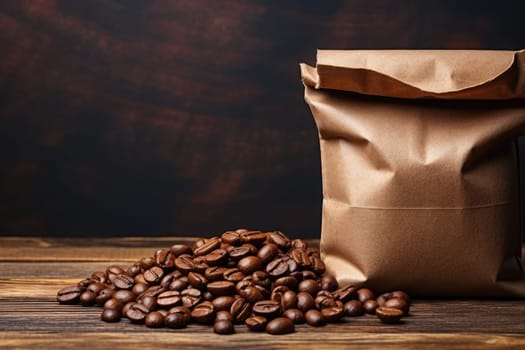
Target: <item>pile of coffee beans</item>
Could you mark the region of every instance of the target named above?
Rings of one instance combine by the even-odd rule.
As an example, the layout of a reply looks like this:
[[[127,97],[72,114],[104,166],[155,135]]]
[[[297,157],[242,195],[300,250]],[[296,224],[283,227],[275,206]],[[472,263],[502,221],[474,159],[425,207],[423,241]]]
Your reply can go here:
[[[255,332],[265,331],[270,334],[284,334],[294,332],[296,324],[306,323],[311,326],[318,327],[331,323],[340,322],[342,318],[374,313],[384,323],[396,323],[409,312],[410,298],[404,291],[396,291],[376,297],[370,289],[347,286],[340,288],[336,279],[325,272],[325,266],[319,255],[319,250],[308,246],[303,239],[291,239],[280,231],[268,232],[240,229],[225,232],[219,237],[197,239],[192,246],[177,244],[167,249],[158,249],[152,257],[143,258],[126,269],[114,265],[93,274],[75,285],[66,287],[57,292],[57,301],[63,304],[97,305],[103,308],[101,319],[107,322],[118,322],[123,316],[133,323],[142,324],[151,328],[164,327],[179,329],[193,323],[213,325],[213,331],[218,334],[231,334],[235,332],[235,325],[245,324],[248,329]]]

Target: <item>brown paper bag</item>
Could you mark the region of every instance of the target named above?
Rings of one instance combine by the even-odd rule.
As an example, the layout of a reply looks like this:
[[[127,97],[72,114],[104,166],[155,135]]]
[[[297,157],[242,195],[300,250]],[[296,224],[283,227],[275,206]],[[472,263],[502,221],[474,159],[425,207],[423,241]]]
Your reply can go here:
[[[419,296],[486,296],[525,297],[525,283],[521,258],[521,225],[518,162],[516,139],[525,129],[525,51],[322,51],[318,52],[316,68],[301,63],[302,80],[305,86],[305,98],[311,109],[319,132],[323,183],[323,204],[321,252],[329,271],[343,284],[366,285],[379,291],[402,289]]]

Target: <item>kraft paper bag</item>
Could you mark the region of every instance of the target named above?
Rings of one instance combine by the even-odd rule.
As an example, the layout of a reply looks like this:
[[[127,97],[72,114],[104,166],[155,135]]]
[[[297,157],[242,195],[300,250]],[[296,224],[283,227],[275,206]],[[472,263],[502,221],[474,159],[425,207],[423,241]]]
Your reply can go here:
[[[301,63],[302,80],[305,86],[305,98],[313,114],[320,137],[323,190],[321,252],[328,270],[344,285],[366,285],[378,291],[402,289],[416,296],[525,297],[525,282],[521,257],[522,229],[519,192],[519,164],[516,137],[525,132],[525,51],[402,51],[337,51],[319,50],[316,68]]]

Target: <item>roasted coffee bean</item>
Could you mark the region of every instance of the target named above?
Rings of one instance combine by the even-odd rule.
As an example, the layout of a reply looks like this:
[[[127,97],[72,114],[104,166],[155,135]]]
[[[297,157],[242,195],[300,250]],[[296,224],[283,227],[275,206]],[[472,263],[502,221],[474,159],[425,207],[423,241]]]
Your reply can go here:
[[[174,290],[181,291],[185,289],[189,286],[189,282],[187,276],[182,276],[171,282],[171,283],[168,288],[170,290]]]
[[[292,308],[294,309],[288,309],[283,312],[283,316],[288,318],[295,324],[301,324],[305,323],[304,313],[298,309]]]
[[[181,328],[192,322],[214,325],[214,331],[219,334],[229,334],[234,332],[233,323],[245,323],[250,330],[261,331],[265,329],[271,334],[282,334],[294,331],[294,324],[307,322],[311,325],[320,326],[330,322],[337,322],[344,316],[356,316],[365,313],[376,313],[383,322],[398,322],[401,315],[409,313],[410,298],[403,290],[381,294],[376,300],[371,289],[348,286],[338,289],[338,281],[326,272],[318,249],[308,247],[303,239],[292,240],[280,231],[267,232],[239,229],[225,232],[219,237],[197,239],[192,245],[174,245],[169,249],[158,249],[153,256],[140,259],[125,270],[117,265],[109,266],[105,272],[96,272],[72,286],[64,288],[57,293],[57,300],[61,303],[80,303],[85,306],[96,304],[105,308],[101,318],[108,322],[117,321],[123,316],[128,317],[132,323],[145,323],[147,327],[160,327]]]
[[[168,250],[164,249],[160,249],[155,252],[154,258],[155,256],[155,261],[158,266],[164,269],[170,269],[174,267],[174,262],[175,258],[173,254]]]
[[[71,304],[78,303],[80,298],[80,296],[83,291],[83,289],[77,286],[68,286],[58,291],[57,296],[57,301],[62,304]]]
[[[144,278],[147,282],[151,284],[158,283],[164,275],[164,273],[163,269],[157,266],[154,266],[144,272]]]
[[[284,310],[289,309],[296,308],[297,306],[297,300],[298,302],[297,296],[295,292],[291,290],[288,290],[282,295],[281,300],[281,305]]]
[[[320,289],[319,283],[315,280],[311,279],[307,279],[302,281],[298,284],[298,288],[297,288],[299,292],[306,292],[311,294],[312,295],[316,295],[317,293]]]
[[[209,266],[206,261],[205,256],[198,256],[193,259],[193,270],[198,273],[203,274],[204,274],[205,270],[210,267]]]
[[[288,287],[284,286],[277,286],[273,288],[272,291],[270,299],[272,300],[280,303],[285,292],[289,290]]]
[[[157,299],[155,296],[149,295],[143,295],[139,300],[140,303],[145,306],[148,310],[148,311],[152,311],[156,309],[157,307]]]
[[[336,299],[341,301],[344,303],[349,302],[347,301],[353,300],[358,298],[357,290],[358,289],[350,285],[339,289],[334,292],[334,295]]]
[[[161,286],[151,286],[142,294],[144,295],[156,297],[163,292],[167,290]]]
[[[126,316],[131,322],[136,323],[143,323],[147,314],[150,312],[149,308],[143,304],[135,303],[127,310],[126,315]]]
[[[114,279],[119,275],[121,274],[125,274],[125,270],[121,267],[116,265],[111,265],[113,266],[109,266],[106,270],[106,275],[109,280],[113,283]]]
[[[144,257],[142,258],[141,258],[139,262],[138,262],[143,270],[146,270],[154,266],[155,265],[155,261],[153,258],[149,257]]]
[[[134,277],[134,283],[137,284],[145,284],[149,286],[149,282],[147,282],[144,278],[144,277],[143,273],[140,273]]]
[[[253,283],[257,285],[261,286],[265,288],[270,288],[271,286],[271,281],[268,274],[264,271],[256,271],[252,273],[252,275]]]
[[[233,246],[228,249],[228,255],[232,260],[236,261],[240,260],[245,257],[250,256],[252,253],[252,249],[248,246]]]
[[[122,307],[121,313],[123,317],[127,317],[127,311],[137,302],[132,301],[127,303]]]
[[[279,231],[274,231],[272,232],[268,232],[267,234],[269,241],[273,243],[279,247],[282,251],[288,251],[291,245],[291,241],[289,237],[283,233]]]
[[[365,310],[362,303],[358,300],[351,300],[347,302],[346,302],[344,306],[346,316],[354,317],[355,316],[362,316],[365,312]]]
[[[233,316],[229,313],[231,312],[224,310],[220,310],[222,311],[216,311],[215,320],[215,321],[222,320],[226,320],[232,322],[234,321]]]
[[[277,302],[269,300],[262,300],[257,302],[253,305],[252,310],[255,315],[263,316],[269,319],[271,319],[280,316],[281,312],[281,305]]]
[[[291,240],[291,248],[304,249],[308,249],[308,246],[306,242],[302,239],[295,239]]]
[[[391,293],[392,297],[400,298],[405,300],[408,304],[409,307],[411,304],[411,299],[407,293],[403,291],[397,290],[398,291],[394,291]]]
[[[215,310],[219,311],[223,311],[224,310],[229,311],[231,307],[231,306],[235,300],[235,298],[231,296],[220,296],[212,300]]]
[[[276,279],[274,285],[277,286],[285,286],[291,290],[297,290],[298,282],[297,278],[290,276],[286,276]]]
[[[213,329],[214,333],[219,334],[233,334],[235,331],[234,327],[232,322],[228,320],[219,320],[214,323]]]
[[[233,282],[227,281],[216,281],[207,284],[207,290],[211,292],[213,295],[218,296],[224,296],[233,295],[235,292],[235,285]]]
[[[110,309],[104,309],[101,315],[101,320],[102,320],[106,322],[116,322],[120,321],[121,315],[119,310],[108,308]]]
[[[404,315],[408,315],[409,309],[409,305],[407,301],[405,299],[394,297],[395,298],[391,298],[384,302],[383,307],[392,308],[394,308],[402,310]]]
[[[293,248],[289,253],[290,257],[294,260],[301,269],[308,269],[312,268],[313,264],[313,262],[310,257],[304,249]]]
[[[310,270],[303,270],[302,273],[302,280],[317,280],[317,277],[316,273]]]
[[[214,307],[212,303],[208,301],[201,302],[203,303],[195,305],[191,313],[191,318],[199,323],[206,324],[211,324],[215,317],[215,312]]]
[[[160,307],[166,307],[170,308],[177,305],[181,303],[181,294],[179,291],[173,290],[171,291],[166,291],[162,293],[157,296],[157,305]]]
[[[338,305],[330,307],[324,308],[321,311],[322,314],[329,323],[334,323],[340,321],[341,319],[344,315],[344,307],[339,305]]]
[[[301,292],[297,293],[297,308],[302,311],[305,312],[311,309],[315,308],[315,303],[314,299],[311,294],[310,294],[306,292]]]
[[[178,278],[182,276],[182,274],[180,271],[176,270],[168,274],[165,274],[161,280],[160,281],[159,285],[165,288],[169,288],[169,285]]]
[[[262,263],[261,259],[256,256],[248,256],[239,260],[237,267],[243,274],[247,275],[251,274],[256,271],[260,270],[262,267]]]
[[[200,290],[205,289],[208,282],[206,278],[201,274],[196,272],[190,272],[187,277],[190,284],[193,287]]]
[[[320,294],[314,299],[315,303],[317,309],[322,309],[331,307],[335,306],[336,302],[336,300],[330,295]]]
[[[84,306],[90,306],[94,304],[95,302],[95,297],[96,299],[95,293],[89,290],[87,290],[80,294],[79,299],[80,304]]]
[[[260,231],[245,231],[247,232],[243,232],[240,234],[242,242],[245,243],[254,244],[252,245],[258,246],[265,242],[267,238],[266,234]]]
[[[223,279],[223,275],[226,268],[224,267],[216,266],[212,266],[214,267],[210,267],[205,270],[204,275],[209,282],[218,281]]]
[[[294,323],[289,319],[285,317],[279,317],[272,320],[267,324],[266,328],[266,332],[270,334],[275,335],[286,334],[294,332],[295,328]]]
[[[193,288],[189,288],[184,290],[181,292],[181,298],[183,306],[185,306],[189,308],[192,308],[199,303],[202,299],[202,295],[200,290]]]
[[[361,288],[357,290],[357,294],[358,300],[362,302],[363,304],[368,300],[375,299],[374,294],[370,289],[366,288]]]
[[[204,240],[203,244],[195,248],[194,247],[193,253],[195,256],[199,256],[208,254],[217,249],[220,247],[220,239],[217,237],[213,237],[208,239]]]
[[[146,327],[153,328],[159,328],[164,326],[164,317],[161,313],[157,311],[153,311],[153,312],[148,313],[145,318],[145,323]]]
[[[332,292],[337,290],[338,288],[338,283],[336,279],[332,275],[328,275],[326,274],[321,277],[321,279],[320,283],[321,289],[326,290]]]
[[[228,253],[226,250],[222,249],[215,249],[215,250],[205,256],[206,263],[210,266],[217,266],[222,264],[226,261],[228,257]]]
[[[371,314],[375,314],[376,309],[379,307],[379,306],[376,300],[374,299],[367,299],[363,304],[364,309],[366,313]]]
[[[188,307],[184,306],[176,306],[169,309],[169,314],[170,314],[174,313],[183,315],[186,320],[186,323],[189,323],[191,320],[191,311]]]
[[[241,281],[245,276],[239,269],[235,268],[231,268],[224,271],[223,278],[228,281],[236,283],[237,282]]]
[[[186,274],[193,270],[194,266],[193,262],[193,258],[191,255],[187,254],[183,254],[178,256],[175,260],[175,265],[178,270],[183,273]]]
[[[403,311],[399,309],[386,307],[380,307],[375,310],[376,317],[377,316],[382,322],[387,323],[399,323],[403,315]]]
[[[142,294],[143,293],[148,289],[148,285],[143,283],[136,283],[133,287],[131,291],[133,294],[138,295]]]
[[[165,326],[169,328],[176,329],[180,329],[186,327],[188,322],[188,319],[184,314],[180,313],[169,313],[164,319]]]
[[[321,259],[321,258],[316,256],[312,256],[311,258],[312,262],[312,269],[316,274],[316,275],[320,276],[326,272],[326,268],[325,264]]]
[[[127,275],[132,276],[130,277],[134,277],[143,271],[139,263],[136,263],[132,265],[126,270]]]
[[[106,301],[112,298],[114,291],[114,290],[110,288],[106,288],[100,291],[95,299],[96,304],[99,306],[103,306]]]
[[[102,283],[96,282],[92,283],[91,283],[87,286],[87,290],[91,291],[92,292],[96,295],[103,289],[106,288],[106,285]]]
[[[236,323],[242,323],[251,315],[252,311],[252,309],[248,301],[241,297],[238,297],[232,304],[230,309],[230,313],[231,313]]]
[[[239,295],[244,298],[249,302],[251,303],[255,303],[264,299],[264,295],[254,286],[246,286],[239,291]]]
[[[112,298],[118,299],[119,300],[124,304],[135,300],[136,299],[136,295],[132,292],[128,290],[118,290],[113,293]]]
[[[184,254],[191,254],[192,250],[190,246],[183,244],[175,244],[170,247],[170,252],[176,257],[177,257]]]
[[[96,271],[91,274],[91,279],[99,283],[101,283],[103,284],[108,282],[107,276],[105,272],[100,271]]]
[[[314,327],[326,326],[327,321],[326,319],[320,311],[313,309],[306,311],[305,316],[305,322]]]
[[[289,272],[289,265],[286,259],[281,257],[273,260],[266,266],[266,272],[271,276],[275,278],[283,277],[283,276]]]
[[[251,316],[245,320],[245,323],[247,327],[250,331],[259,332],[260,332],[264,331],[268,322],[268,321],[265,317],[261,316]]]
[[[267,264],[269,262],[277,256],[279,252],[279,249],[277,245],[273,243],[267,243],[261,247],[257,253],[257,258],[258,256],[261,260],[263,264]]]
[[[221,236],[221,241],[230,245],[235,246],[240,245],[242,242],[240,235],[240,233],[233,231],[225,231]]]

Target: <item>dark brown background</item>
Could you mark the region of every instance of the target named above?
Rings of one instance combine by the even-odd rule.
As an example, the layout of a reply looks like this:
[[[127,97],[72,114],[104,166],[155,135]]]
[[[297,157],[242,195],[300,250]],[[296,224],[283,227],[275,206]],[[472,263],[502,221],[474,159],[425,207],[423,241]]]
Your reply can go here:
[[[344,1],[101,1],[5,1],[0,2],[0,234],[40,235],[141,235],[150,234],[207,235],[242,226],[265,229],[280,229],[290,234],[317,237],[320,229],[321,190],[318,142],[314,123],[303,100],[298,68],[299,61],[314,63],[316,48],[471,48],[516,49],[525,47],[524,1],[457,1]]]

